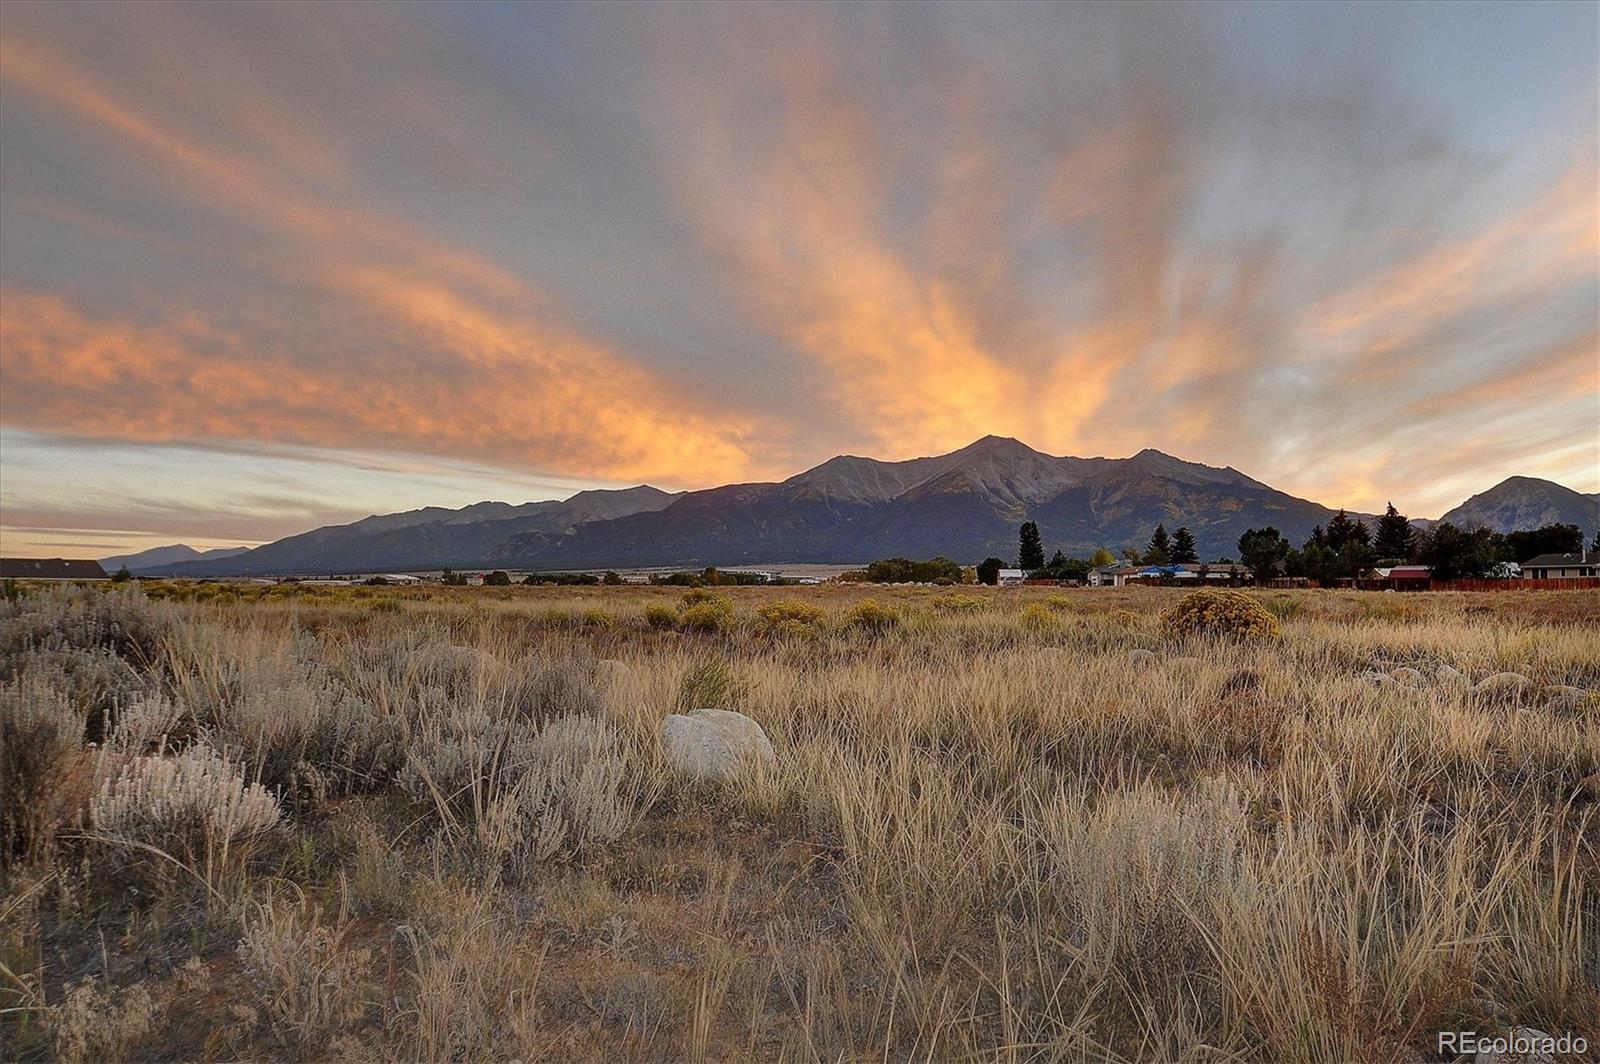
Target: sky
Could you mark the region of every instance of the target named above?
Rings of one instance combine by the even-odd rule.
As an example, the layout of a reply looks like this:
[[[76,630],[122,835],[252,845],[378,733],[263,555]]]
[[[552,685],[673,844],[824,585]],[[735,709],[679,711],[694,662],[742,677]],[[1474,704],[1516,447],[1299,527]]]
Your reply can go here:
[[[33,5],[0,5],[0,550],[91,557],[179,541],[202,547],[256,543],[377,512],[496,499],[518,502],[646,482],[671,490],[783,478],[842,452],[903,460],[1006,434],[1052,454],[1126,456],[1146,447],[1242,472],[1322,504],[1433,517],[1511,474],[1547,477],[1584,492],[1600,491],[1600,4],[1274,4]]]

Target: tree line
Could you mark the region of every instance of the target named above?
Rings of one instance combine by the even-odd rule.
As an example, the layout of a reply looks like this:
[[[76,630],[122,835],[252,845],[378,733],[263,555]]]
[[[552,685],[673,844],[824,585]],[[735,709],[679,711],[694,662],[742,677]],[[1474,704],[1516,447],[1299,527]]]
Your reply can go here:
[[[1248,530],[1239,538],[1240,559],[1261,583],[1280,576],[1303,577],[1324,581],[1365,577],[1380,565],[1420,564],[1429,566],[1433,577],[1442,580],[1494,576],[1506,563],[1519,563],[1545,553],[1577,553],[1583,548],[1583,531],[1575,524],[1557,523],[1534,529],[1498,533],[1486,528],[1467,529],[1442,521],[1425,530],[1416,527],[1390,503],[1373,528],[1340,510],[1326,527],[1318,525],[1298,550],[1273,526]],[[1590,549],[1600,551],[1599,530]]]

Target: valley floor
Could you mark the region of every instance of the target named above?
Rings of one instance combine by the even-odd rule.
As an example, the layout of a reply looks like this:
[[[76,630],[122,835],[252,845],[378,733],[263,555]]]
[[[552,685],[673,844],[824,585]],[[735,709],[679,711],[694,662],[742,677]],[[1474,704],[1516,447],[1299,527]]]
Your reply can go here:
[[[154,584],[145,589],[38,589],[0,605],[0,802],[6,861],[0,884],[0,1058],[30,1060],[784,1060],[1437,1061],[1437,1031],[1528,1028],[1600,1039],[1600,592],[1437,594],[1250,591],[1282,630],[1278,639],[1173,634],[1162,622],[1183,591],[822,587],[694,592],[663,588],[316,588]],[[657,741],[662,717],[702,706],[738,710],[762,725],[777,755],[715,783],[673,772]]]

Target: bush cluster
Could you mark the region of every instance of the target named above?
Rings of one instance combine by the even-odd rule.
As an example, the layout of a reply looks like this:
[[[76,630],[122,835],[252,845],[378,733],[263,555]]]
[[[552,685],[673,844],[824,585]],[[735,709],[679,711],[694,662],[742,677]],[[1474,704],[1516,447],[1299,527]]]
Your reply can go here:
[[[882,634],[899,628],[902,623],[902,615],[892,607],[882,605],[872,598],[862,600],[849,610],[845,617],[845,624],[847,628],[863,631],[872,634]]]
[[[1193,635],[1214,636],[1247,639],[1276,639],[1281,637],[1281,630],[1276,618],[1251,596],[1230,589],[1206,588],[1189,593],[1163,616],[1163,629],[1168,635],[1180,638]]]
[[[756,629],[762,634],[772,636],[799,635],[811,635],[821,632],[825,619],[825,612],[815,604],[800,600],[776,600],[759,605],[756,612]]]

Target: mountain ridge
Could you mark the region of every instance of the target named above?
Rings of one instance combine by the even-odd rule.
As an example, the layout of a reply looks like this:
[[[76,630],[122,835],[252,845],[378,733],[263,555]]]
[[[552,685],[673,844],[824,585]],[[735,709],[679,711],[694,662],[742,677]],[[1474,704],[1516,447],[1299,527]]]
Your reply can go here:
[[[1230,467],[1212,467],[1146,448],[1126,458],[1053,456],[1009,437],[987,436],[953,452],[896,461],[840,454],[781,481],[733,484],[673,494],[645,485],[619,490],[593,489],[563,500],[518,504],[485,501],[455,510],[432,507],[311,530],[229,559],[188,561],[161,568],[165,575],[239,575],[449,567],[527,569],[732,565],[772,562],[857,563],[883,556],[944,554],[964,561],[1014,555],[1018,523],[1039,521],[1048,549],[1084,556],[1098,547],[1142,546],[1157,523],[1189,526],[1204,558],[1231,557],[1244,529],[1272,524],[1297,543],[1334,516],[1335,509],[1290,495]],[[1578,498],[1587,498],[1553,483],[1520,478]]]

